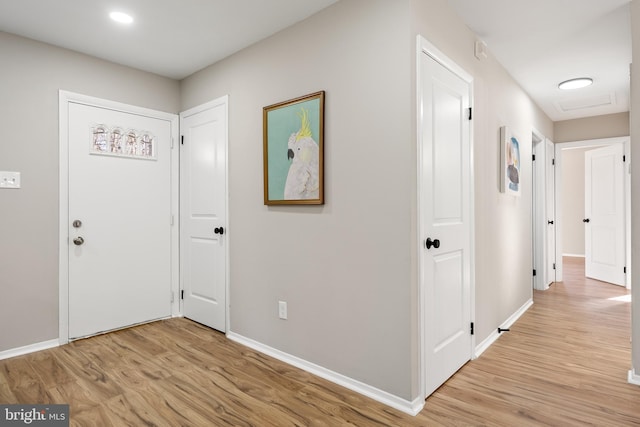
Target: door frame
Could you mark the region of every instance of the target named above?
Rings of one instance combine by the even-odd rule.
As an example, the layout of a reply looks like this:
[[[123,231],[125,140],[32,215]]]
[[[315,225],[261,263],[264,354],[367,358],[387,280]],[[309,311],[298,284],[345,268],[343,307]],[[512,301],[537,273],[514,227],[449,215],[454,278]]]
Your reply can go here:
[[[626,254],[625,254],[627,270],[626,271],[626,288],[631,289],[631,200],[631,183],[630,166],[631,162],[630,143],[630,136],[575,141],[560,143],[556,143],[555,147],[556,153],[556,216],[557,224],[556,231],[557,235],[556,242],[556,254],[559,254],[556,261],[556,280],[562,281],[563,268],[562,255],[562,232],[563,228],[562,217],[562,155],[558,155],[564,150],[573,148],[606,146],[621,143],[623,144],[626,160],[624,165],[625,171],[625,177],[624,181],[625,189],[624,194],[625,202],[625,246]]]
[[[178,294],[179,274],[179,254],[178,250],[179,234],[179,207],[178,203],[179,177],[179,150],[177,150],[178,130],[178,115],[103,99],[86,95],[60,90],[59,95],[59,248],[59,276],[58,280],[59,298],[59,344],[63,345],[69,343],[69,258],[68,254],[69,238],[69,146],[68,142],[69,126],[68,104],[75,103],[141,115],[170,122],[171,128],[171,217],[166,220],[171,223],[171,315],[175,317],[180,315],[180,310]]]
[[[423,235],[425,235],[420,218],[425,207],[421,205],[422,183],[422,178],[425,173],[422,166],[422,136],[423,124],[421,107],[422,103],[421,62],[421,55],[426,54],[457,76],[469,84],[469,99],[470,105],[473,109],[473,76],[466,71],[437,48],[432,43],[422,36],[418,34],[417,39],[416,68],[416,100],[417,182],[417,218],[417,229],[415,245],[417,255],[423,251]],[[469,179],[469,240],[470,274],[470,316],[471,322],[475,322],[475,215],[474,192],[474,127],[472,122],[469,129],[469,160],[470,164]],[[418,296],[418,328],[419,356],[418,360],[419,394],[423,399],[418,404],[423,406],[426,398],[426,369],[425,365],[426,355],[426,337],[427,329],[425,323],[426,317],[424,299],[426,292],[424,283],[421,279],[425,268],[422,257],[418,256]],[[475,359],[475,335],[472,335],[469,351],[469,360]]]
[[[226,155],[225,162],[225,213],[226,219],[224,227],[225,227],[225,305],[225,334],[231,331],[230,322],[230,249],[230,232],[229,197],[229,95],[225,95],[181,112],[178,117],[180,122],[182,117],[191,115],[223,105],[225,113],[225,151]],[[185,288],[182,282],[182,274],[180,271],[178,280],[180,292]],[[184,301],[179,298],[179,311],[180,315],[184,314],[183,307]],[[182,231],[181,226],[182,222],[180,217],[178,220],[180,236],[182,236]],[[180,173],[182,173],[181,158],[178,162],[180,166]],[[181,192],[180,184],[178,184],[178,193]],[[181,243],[179,238],[177,245]]]
[[[558,171],[557,148],[553,142],[536,129],[532,128],[532,146],[535,159],[533,163],[533,180],[534,186],[532,206],[533,218],[533,240],[534,245],[533,258],[533,268],[536,273],[533,277],[534,290],[547,290],[550,282],[562,281],[558,266],[558,240],[560,236],[558,229],[557,188]],[[552,202],[554,214],[553,220],[555,224],[551,232],[548,227],[547,184],[549,173],[553,173],[554,183]],[[555,241],[555,246],[554,262],[556,266],[554,277],[549,280],[547,273],[547,266],[549,261],[548,240],[550,233],[554,233]],[[551,171],[547,171],[548,143],[553,146],[553,157],[555,164]]]
[[[543,290],[547,289],[545,276],[546,248],[546,235],[547,229],[543,225],[546,214],[546,199],[545,195],[546,183],[545,163],[546,155],[546,137],[536,129],[532,129],[532,148],[535,159],[532,169],[534,186],[533,197],[533,237],[532,241],[534,246],[533,251],[533,268],[537,273],[533,276],[533,288],[539,290]]]

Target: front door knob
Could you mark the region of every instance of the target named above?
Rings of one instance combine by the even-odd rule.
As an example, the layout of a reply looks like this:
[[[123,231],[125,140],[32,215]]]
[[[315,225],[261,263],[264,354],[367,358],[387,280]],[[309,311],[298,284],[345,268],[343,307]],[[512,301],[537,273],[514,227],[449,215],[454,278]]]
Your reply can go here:
[[[583,220],[584,223],[589,223],[590,221],[590,219],[588,218],[584,219]]]
[[[80,236],[73,239],[73,242],[74,244],[79,246],[83,244],[84,242],[84,241],[83,237]]]
[[[214,229],[214,233],[216,234],[220,234],[220,235],[224,234],[224,230],[223,227],[217,227]]]
[[[432,240],[431,238],[427,238],[426,241],[426,248],[429,249],[432,247],[436,248],[436,249],[440,247],[440,242],[438,239]]]

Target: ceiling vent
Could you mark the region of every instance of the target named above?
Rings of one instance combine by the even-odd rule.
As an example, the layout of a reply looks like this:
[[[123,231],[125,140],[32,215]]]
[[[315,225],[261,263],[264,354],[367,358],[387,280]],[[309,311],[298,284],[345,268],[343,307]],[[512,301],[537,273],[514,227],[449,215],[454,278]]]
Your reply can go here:
[[[615,94],[608,94],[594,97],[574,99],[561,100],[554,103],[559,112],[570,112],[578,110],[600,107],[615,106],[616,104],[616,99]]]

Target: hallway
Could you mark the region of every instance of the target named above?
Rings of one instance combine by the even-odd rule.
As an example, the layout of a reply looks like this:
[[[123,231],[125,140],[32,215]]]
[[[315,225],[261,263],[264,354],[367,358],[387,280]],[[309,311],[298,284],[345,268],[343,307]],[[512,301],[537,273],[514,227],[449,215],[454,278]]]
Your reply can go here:
[[[71,425],[191,425],[195,426],[228,424],[254,426],[314,425],[319,426],[510,426],[628,426],[640,424],[640,387],[628,384],[626,375],[630,365],[630,303],[623,300],[629,293],[623,288],[584,278],[582,259],[565,259],[565,282],[553,284],[549,291],[534,293],[535,304],[477,360],[468,363],[428,399],[424,410],[414,418],[341,387],[235,343],[220,333],[181,318],[157,322],[77,341],[65,346],[0,361],[0,403],[71,403]]]
[[[534,291],[534,305],[478,359],[469,363],[433,395],[427,401],[424,413],[437,413],[463,419],[471,425],[523,425],[569,426],[574,425],[623,426],[640,424],[640,387],[627,383],[627,374],[630,367],[630,296],[626,288],[584,278],[584,259],[564,257],[564,282],[554,283],[548,291]]]

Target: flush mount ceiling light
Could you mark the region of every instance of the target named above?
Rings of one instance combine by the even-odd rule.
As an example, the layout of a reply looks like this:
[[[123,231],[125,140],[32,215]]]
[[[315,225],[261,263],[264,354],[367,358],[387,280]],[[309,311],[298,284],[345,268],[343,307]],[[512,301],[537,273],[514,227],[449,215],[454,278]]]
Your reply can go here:
[[[125,13],[121,12],[111,12],[109,15],[111,19],[119,23],[126,24],[131,24],[133,21],[133,17]]]
[[[593,79],[586,77],[582,77],[580,78],[576,78],[572,79],[562,82],[557,87],[562,90],[568,90],[577,89],[589,86],[593,83]]]

